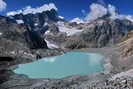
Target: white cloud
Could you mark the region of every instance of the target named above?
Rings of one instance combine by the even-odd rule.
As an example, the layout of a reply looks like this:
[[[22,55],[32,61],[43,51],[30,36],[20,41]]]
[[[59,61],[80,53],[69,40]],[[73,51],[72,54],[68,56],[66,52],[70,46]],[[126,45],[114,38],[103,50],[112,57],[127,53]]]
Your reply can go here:
[[[23,10],[12,11],[7,13],[7,16],[11,16],[22,13],[23,14],[25,15],[30,13],[34,14],[38,13],[42,13],[44,11],[50,11],[52,9],[58,10],[55,5],[56,4],[51,3],[49,4],[44,4],[43,6],[35,8],[33,8],[30,6],[28,6],[22,9]]]
[[[106,7],[101,4],[99,4],[93,3],[90,7],[90,13],[88,13],[88,14],[85,18],[85,19],[87,22],[95,20],[99,18],[100,17],[102,17],[107,14],[110,14],[110,18],[113,19],[121,19],[121,20],[125,19],[129,20],[133,22],[133,15],[128,15],[118,14],[116,7],[110,4],[109,3],[108,7],[104,8]],[[101,1],[103,0],[99,0]]]
[[[115,16],[118,15],[117,10],[116,12],[116,7],[110,4],[108,6],[108,10],[111,15],[111,16]]]
[[[90,10],[90,12],[85,19],[85,20],[89,20],[89,21],[98,19],[98,18],[103,16],[107,14],[107,9],[103,6],[99,4],[93,3],[90,7],[91,12]]]
[[[4,10],[5,9],[7,5],[4,1],[5,0],[0,0],[0,11]]]
[[[26,6],[28,7],[24,8],[22,13],[25,15],[31,13],[35,14],[35,10],[36,12],[35,8],[31,8],[31,6]]]
[[[111,16],[109,17],[112,19],[122,19],[120,20],[126,19],[132,22],[133,22],[133,16],[132,15],[128,15],[118,14],[115,6],[109,4],[108,7],[108,12],[109,12]]]

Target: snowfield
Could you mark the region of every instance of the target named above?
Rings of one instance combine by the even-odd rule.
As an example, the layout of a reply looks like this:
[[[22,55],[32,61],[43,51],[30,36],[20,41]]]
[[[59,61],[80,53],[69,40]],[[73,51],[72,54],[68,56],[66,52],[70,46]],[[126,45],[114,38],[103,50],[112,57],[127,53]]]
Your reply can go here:
[[[54,44],[49,42],[49,41],[45,39],[45,40],[47,44],[48,48],[52,49],[59,48],[58,46]]]
[[[58,22],[59,31],[62,32],[68,33],[67,34],[67,36],[71,36],[77,33],[81,32],[83,31],[75,28],[76,27],[70,28],[66,26],[65,26],[63,22]]]
[[[25,22],[22,20],[16,20],[17,24],[23,24]]]

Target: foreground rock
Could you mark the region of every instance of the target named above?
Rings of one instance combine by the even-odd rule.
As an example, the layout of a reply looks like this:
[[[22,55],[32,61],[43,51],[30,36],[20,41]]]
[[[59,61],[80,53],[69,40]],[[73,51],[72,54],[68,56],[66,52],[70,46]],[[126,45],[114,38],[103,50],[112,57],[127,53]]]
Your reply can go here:
[[[33,88],[38,89],[92,89],[103,88],[103,89],[107,88],[116,89],[114,88],[121,89],[125,89],[127,88],[132,89],[133,87],[133,77],[125,76],[127,77],[118,77],[114,79],[109,76],[111,75],[105,75],[102,73],[100,74],[96,74],[92,76],[91,75],[87,76],[75,76],[62,79],[57,79],[53,80],[49,79],[30,79],[27,77],[23,75],[14,75],[10,77],[10,81],[4,82],[0,87],[1,87],[0,89],[35,89]]]

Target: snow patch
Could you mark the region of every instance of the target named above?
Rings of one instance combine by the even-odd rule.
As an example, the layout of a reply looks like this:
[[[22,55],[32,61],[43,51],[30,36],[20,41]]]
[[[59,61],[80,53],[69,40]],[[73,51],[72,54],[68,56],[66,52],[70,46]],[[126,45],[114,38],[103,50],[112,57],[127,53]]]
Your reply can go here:
[[[43,26],[47,26],[48,24],[46,21]]]
[[[23,24],[25,22],[22,20],[16,20],[17,24]]]
[[[38,23],[35,23],[34,26],[38,26]]]
[[[45,35],[49,34],[51,32],[49,30],[45,32]]]
[[[0,37],[3,33],[0,32]]]
[[[59,48],[57,45],[51,43],[45,39],[45,40],[47,44],[48,48],[52,49]]]
[[[69,28],[66,26],[65,25],[63,22],[58,22],[59,31],[62,32],[64,32],[68,35],[66,36],[71,36],[77,33],[82,31],[83,30],[79,30],[74,27],[73,28]]]
[[[16,54],[16,52],[14,51],[9,52],[12,54]]]
[[[64,17],[62,16],[57,16],[61,19],[64,19]]]
[[[127,19],[131,21],[132,23],[133,21],[133,16],[129,15],[127,15],[126,18]]]

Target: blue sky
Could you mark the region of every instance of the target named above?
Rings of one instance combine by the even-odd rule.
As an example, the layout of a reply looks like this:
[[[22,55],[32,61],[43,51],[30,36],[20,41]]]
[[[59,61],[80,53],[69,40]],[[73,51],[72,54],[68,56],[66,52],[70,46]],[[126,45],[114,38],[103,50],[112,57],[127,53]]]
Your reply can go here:
[[[41,6],[41,5],[53,2],[56,6],[58,9],[58,11],[59,15],[64,16],[67,20],[68,18],[68,20],[76,17],[80,17],[81,18],[85,16],[82,12],[85,11],[85,13],[88,13],[90,9],[89,8],[90,4],[102,1],[104,0],[5,0],[5,1],[7,5],[6,9],[4,11],[0,12],[1,15],[5,15],[7,12],[20,9],[30,5],[30,6],[35,7]],[[117,8],[121,14],[132,14],[133,16],[133,0],[105,0],[103,1],[107,4],[111,4],[117,7]]]

